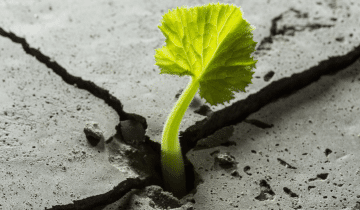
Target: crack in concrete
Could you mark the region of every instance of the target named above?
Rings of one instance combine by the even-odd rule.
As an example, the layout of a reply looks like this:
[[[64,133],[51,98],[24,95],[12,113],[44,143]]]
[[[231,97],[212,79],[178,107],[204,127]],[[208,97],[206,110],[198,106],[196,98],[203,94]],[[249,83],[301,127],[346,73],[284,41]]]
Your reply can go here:
[[[279,163],[287,168],[292,169],[297,169],[297,168],[289,164],[283,160],[279,158],[277,158],[277,159]]]
[[[90,197],[80,200],[75,200],[74,199],[73,204],[63,205],[56,205],[50,208],[44,208],[47,210],[86,210],[105,205],[115,202],[133,189],[140,189],[144,188],[153,184],[152,182],[147,179],[133,178],[128,178],[127,180],[121,183],[112,190],[104,194],[96,196]]]
[[[326,60],[322,61],[317,65],[300,73],[293,74],[292,76],[273,82],[255,94],[249,95],[246,99],[236,102],[230,106],[214,113],[206,119],[197,122],[188,128],[184,132],[180,132],[180,140],[183,157],[191,149],[195,147],[198,140],[208,137],[218,130],[230,125],[234,125],[245,120],[247,116],[259,110],[263,107],[272,102],[281,98],[288,96],[318,80],[321,76],[329,74],[334,74],[355,62],[360,56],[360,46],[357,46],[346,55],[330,57]],[[7,32],[0,27],[0,35],[9,38],[14,42],[22,45],[25,52],[35,57],[42,63],[59,75],[67,83],[73,85],[77,85],[78,88],[87,90],[95,96],[102,99],[117,112],[120,117],[121,121],[128,120],[133,120],[141,123],[145,130],[147,127],[146,119],[140,115],[123,112],[123,106],[119,100],[113,96],[106,90],[89,81],[83,80],[82,78],[71,75],[61,66],[43,54],[38,50],[30,47],[26,40],[17,36],[11,32]],[[286,28],[276,31],[276,24],[282,17],[282,15],[273,18],[270,30],[271,35],[262,39],[257,50],[267,50],[267,45],[272,43],[272,37],[281,34],[287,34],[287,31],[300,31],[296,28]],[[141,188],[148,185],[143,182],[139,182],[132,180],[127,188],[122,190],[117,189],[118,193],[118,197],[122,193],[121,197],[134,188]],[[51,208],[55,209],[83,209],[91,198],[88,198],[80,201],[73,201],[76,203],[68,207],[64,206]],[[309,24],[302,27],[300,30],[307,28],[311,30],[317,29],[323,27],[332,27],[332,25]],[[302,14],[298,11],[293,9],[291,11],[304,18],[307,14]],[[158,144],[154,145],[155,149],[158,153],[160,149]],[[270,80],[273,75],[270,73],[265,79]],[[119,123],[117,130],[121,132]],[[147,142],[151,142],[146,135]],[[186,157],[184,162],[189,162]]]
[[[329,24],[313,23],[299,24],[288,26],[282,26],[279,30],[278,22],[282,20],[286,15],[290,15],[294,16],[298,19],[304,19],[308,18],[308,13],[300,13],[302,12],[293,8],[290,8],[289,10],[272,19],[272,25],[270,31],[270,37],[277,35],[294,35],[295,32],[300,31],[304,31],[305,29],[314,30],[322,28],[329,28],[334,26],[334,24]],[[337,20],[335,18],[335,20],[331,19],[333,22]]]
[[[103,100],[119,114],[120,121],[125,121],[127,120],[139,122],[145,131],[147,127],[147,123],[145,118],[139,115],[132,113],[126,113],[123,109],[122,103],[114,96],[109,93],[109,91],[98,86],[94,83],[72,75],[67,72],[65,68],[64,68],[56,62],[51,60],[48,56],[44,55],[40,50],[30,47],[25,38],[22,38],[11,32],[6,31],[0,27],[0,35],[9,39],[15,43],[21,44],[25,52],[30,55],[35,57],[39,62],[44,64],[55,73],[61,77],[67,84],[73,85],[80,89],[83,89],[88,91],[95,96]],[[79,210],[93,208],[98,206],[110,204],[118,200],[133,189],[141,189],[147,186],[155,185],[159,183],[157,178],[150,175],[139,178],[129,178],[125,181],[119,184],[110,191],[104,194],[86,198],[81,200],[74,200],[73,204],[52,206],[54,207],[48,209],[54,210],[58,209],[67,210],[74,209]],[[117,134],[123,139],[121,128],[121,122],[116,126]],[[148,139],[143,145],[149,147],[154,147]],[[127,142],[126,143],[132,146],[137,147],[137,146]],[[110,137],[111,140],[114,137]]]
[[[182,153],[185,158],[187,152],[191,149],[195,147],[197,142],[201,139],[206,138],[224,127],[237,124],[243,121],[251,114],[256,112],[268,104],[278,99],[287,97],[293,94],[297,91],[319,80],[321,76],[328,75],[332,75],[349,66],[355,62],[356,60],[360,58],[360,45],[353,48],[354,49],[345,55],[330,57],[326,60],[319,62],[317,66],[314,66],[300,73],[296,73],[288,77],[280,79],[271,83],[256,93],[249,95],[245,100],[238,101],[223,109],[212,113],[209,117],[201,121],[198,121],[181,133],[179,138],[181,145]],[[265,37],[262,41],[267,40],[265,39],[271,40],[271,36],[269,37]],[[262,47],[260,45],[257,50]]]
[[[123,110],[123,106],[121,102],[114,96],[110,94],[108,90],[102,88],[96,85],[94,82],[85,80],[80,77],[74,76],[68,73],[66,69],[50,58],[42,53],[40,50],[30,47],[25,38],[22,38],[14,34],[15,33],[5,31],[4,29],[0,27],[0,35],[7,38],[11,40],[15,43],[21,44],[25,52],[30,55],[35,57],[38,61],[44,64],[63,79],[66,83],[70,85],[74,85],[80,89],[83,89],[88,91],[95,96],[103,100],[118,113],[121,121],[129,120],[133,120],[141,123],[144,129],[148,128],[147,127],[147,123],[145,118],[139,115],[132,113],[127,113]],[[117,129],[119,131],[118,126]]]

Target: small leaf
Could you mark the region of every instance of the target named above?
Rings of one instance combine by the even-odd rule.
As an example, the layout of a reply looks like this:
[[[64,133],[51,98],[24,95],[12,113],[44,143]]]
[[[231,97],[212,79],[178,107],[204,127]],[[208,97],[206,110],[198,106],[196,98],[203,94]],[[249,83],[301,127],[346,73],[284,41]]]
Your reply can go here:
[[[255,51],[256,42],[253,41],[252,31],[254,28],[243,18],[240,8],[233,5],[215,4],[211,4],[189,8],[185,7],[177,8],[163,15],[162,25],[158,26],[166,38],[166,45],[160,49],[156,49],[155,60],[161,70],[160,74],[170,74],[182,76],[187,75],[191,76],[199,81],[200,85],[199,95],[212,105],[229,101],[234,98],[233,92],[245,91],[245,87],[251,82],[253,72],[252,71],[257,61],[250,57],[251,53]]]

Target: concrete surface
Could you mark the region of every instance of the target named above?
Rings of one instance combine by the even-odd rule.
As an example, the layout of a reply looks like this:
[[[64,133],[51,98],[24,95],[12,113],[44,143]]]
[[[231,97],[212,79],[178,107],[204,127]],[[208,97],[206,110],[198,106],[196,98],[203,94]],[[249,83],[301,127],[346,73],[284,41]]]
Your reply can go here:
[[[134,162],[130,158],[143,153],[141,149],[136,149],[117,140],[127,137],[128,121],[124,121],[122,138],[116,135],[115,127],[119,122],[119,115],[103,101],[86,91],[67,84],[51,70],[31,56],[24,53],[21,45],[15,44],[9,39],[0,38],[2,64],[1,68],[0,99],[1,103],[0,110],[0,157],[1,171],[0,186],[2,194],[0,201],[0,209],[43,209],[58,205],[71,204],[75,201],[76,207],[94,205],[117,198],[126,193],[137,185],[145,184],[147,180],[147,175],[132,168]],[[91,133],[98,134],[99,139],[91,139]],[[103,126],[94,127],[94,121]],[[141,134],[138,130],[132,130]],[[142,166],[144,172],[146,167]],[[127,185],[132,185],[129,189]]]
[[[82,199],[92,195],[95,189],[101,194],[108,192],[114,184],[123,181],[125,174],[111,166],[107,160],[104,146],[100,144],[98,148],[89,147],[83,130],[87,121],[95,120],[107,128],[104,133],[104,138],[108,138],[116,133],[114,125],[119,119],[115,112],[102,101],[85,91],[66,84],[50,70],[31,56],[26,55],[20,45],[16,45],[8,39],[1,38],[2,58],[3,63],[1,67],[1,137],[1,185],[2,197],[0,203],[2,209],[38,209],[71,202],[73,200]],[[100,187],[101,183],[97,180],[105,179],[109,184],[105,187]]]
[[[160,74],[154,60],[155,49],[164,45],[164,38],[157,27],[164,12],[177,6],[206,4],[211,1],[158,1],[154,2],[137,0],[125,1],[4,1],[0,3],[0,34],[2,66],[0,79],[0,129],[2,173],[0,207],[7,209],[87,209],[91,208],[114,209],[162,209],[165,205],[155,201],[154,193],[172,208],[203,209],[209,206],[214,209],[360,209],[358,159],[359,140],[356,134],[357,125],[356,116],[357,108],[356,93],[359,76],[360,38],[359,2],[347,0],[291,1],[223,1],[241,6],[245,17],[255,27],[254,40],[258,42],[257,51],[254,55],[258,61],[253,80],[246,93],[235,94],[236,98],[228,104],[211,107],[197,96],[185,116],[180,128],[182,148],[197,173],[195,189],[189,197],[178,201],[155,186],[149,195],[148,188],[136,192],[131,190],[157,184],[158,146],[148,141],[160,142],[162,127],[178,95],[189,79]]]
[[[195,209],[309,209],[359,209],[360,203],[360,157],[359,153],[360,145],[360,105],[360,100],[358,96],[360,92],[360,58],[353,65],[336,74],[324,76],[318,81],[290,96],[279,100],[266,106],[259,111],[250,115],[246,120],[256,120],[272,126],[266,128],[245,122],[231,126],[227,140],[230,146],[217,146],[210,148],[195,148],[187,154],[196,171],[203,179],[194,196],[195,204]]]

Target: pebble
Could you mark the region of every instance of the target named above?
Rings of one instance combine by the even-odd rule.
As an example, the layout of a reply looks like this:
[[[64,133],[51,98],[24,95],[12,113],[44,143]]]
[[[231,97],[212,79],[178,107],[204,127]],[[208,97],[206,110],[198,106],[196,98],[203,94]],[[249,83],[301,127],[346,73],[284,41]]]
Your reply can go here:
[[[97,140],[101,140],[104,139],[103,133],[104,135],[104,133],[99,126],[97,122],[91,121],[92,122],[87,122],[85,128],[84,127],[84,132],[87,137],[91,137]]]

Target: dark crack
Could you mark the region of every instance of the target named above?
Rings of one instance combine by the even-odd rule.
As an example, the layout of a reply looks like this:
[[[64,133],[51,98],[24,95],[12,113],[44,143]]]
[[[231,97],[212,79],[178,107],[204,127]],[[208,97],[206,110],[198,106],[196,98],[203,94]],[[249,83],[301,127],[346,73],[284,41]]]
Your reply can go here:
[[[319,62],[319,64],[303,72],[294,74],[292,76],[280,79],[271,83],[267,86],[243,100],[235,102],[230,106],[216,112],[210,113],[208,109],[200,110],[203,115],[209,116],[205,119],[197,122],[188,128],[184,132],[180,132],[179,140],[180,140],[183,157],[186,157],[186,153],[195,146],[198,140],[208,137],[218,130],[225,127],[236,124],[243,121],[251,114],[259,110],[266,105],[274,101],[292,94],[296,91],[305,87],[316,81],[322,76],[328,74],[333,74],[350,65],[360,57],[360,46],[358,46],[345,55],[330,57],[326,60]],[[138,115],[124,112],[121,102],[107,91],[90,81],[83,80],[82,78],[71,75],[61,66],[43,54],[38,50],[30,47],[26,40],[15,35],[0,28],[0,35],[11,39],[13,42],[21,44],[26,53],[31,55],[51,69],[57,74],[62,77],[65,82],[72,85],[77,85],[78,88],[87,90],[95,96],[102,99],[117,112],[121,120],[133,120],[141,123],[145,130],[147,127],[146,119]],[[315,23],[293,28],[278,28],[279,22],[283,17],[283,14],[273,19],[269,37],[263,38],[259,45],[255,54],[262,50],[271,50],[272,37],[278,35],[291,35],[291,31],[304,30],[306,29],[313,30],[323,27],[332,27],[332,25],[323,25]],[[265,180],[261,180],[260,186],[262,191],[255,199],[262,200],[271,200],[275,194]],[[123,190],[117,190],[117,199],[133,188],[142,188],[150,184],[145,184],[145,182],[132,181],[126,182],[129,186],[119,188]],[[84,209],[85,203],[89,201],[89,203],[95,202],[90,198],[79,201],[75,201],[72,205],[51,208],[54,209]],[[307,18],[307,14],[291,9],[287,13],[294,13],[299,18]],[[156,143],[152,144],[153,149],[159,152],[161,146]],[[187,158],[185,158],[185,167],[192,167]],[[273,75],[269,74],[263,80],[270,80]],[[151,142],[147,136],[145,142]],[[117,131],[121,130],[118,124]],[[189,169],[187,172],[193,171]],[[114,193],[113,191],[108,193]]]
[[[270,30],[271,34],[271,36],[282,35],[287,35],[294,36],[295,32],[302,31],[309,29],[310,31],[315,30],[322,28],[329,28],[334,26],[334,24],[311,23],[309,23],[308,19],[308,13],[303,13],[300,11],[293,8],[290,8],[290,9],[281,14],[273,19],[272,21],[272,25]],[[295,24],[291,23],[289,24],[287,20],[290,20],[288,19],[293,19],[297,20]]]
[[[40,50],[32,48],[25,39],[18,36],[11,32],[7,32],[0,27],[0,35],[9,39],[16,43],[21,44],[26,53],[34,57],[49,68],[64,80],[67,84],[76,86],[77,88],[86,90],[95,96],[101,99],[116,111],[120,118],[120,121],[125,121],[127,120],[134,121],[140,124],[145,131],[147,127],[146,119],[139,115],[132,113],[126,113],[123,109],[122,103],[115,97],[109,93],[109,91],[98,86],[94,82],[85,80],[80,77],[74,76],[68,73],[65,68],[64,68],[56,62],[51,60],[48,56],[44,55]],[[151,173],[149,173],[136,179],[130,178],[122,182],[112,190],[104,194],[90,197],[80,200],[73,201],[73,204],[52,206],[51,210],[59,209],[64,210],[74,210],[91,209],[95,207],[112,203],[118,200],[133,189],[141,189],[150,185],[161,185],[161,182],[157,176]],[[149,139],[145,139],[145,143],[141,145],[133,144],[129,141],[125,143],[139,149],[140,152],[144,152],[149,156],[153,155],[151,148],[156,150],[158,149]],[[117,134],[115,135],[121,135],[120,139],[124,139],[121,130],[121,122],[116,126]],[[138,165],[144,168],[141,164],[137,164],[135,157],[133,160],[135,169],[139,169]],[[113,137],[109,139],[105,141],[109,143]],[[154,163],[155,167],[160,164]],[[160,163],[160,159],[155,162]],[[150,169],[156,171],[160,169]]]
[[[93,196],[85,198],[81,200],[77,200],[73,201],[73,204],[63,205],[56,205],[50,208],[44,208],[47,210],[86,210],[105,205],[112,203],[116,201],[127,193],[131,191],[133,189],[141,189],[153,184],[153,180],[150,180],[152,179],[148,177],[143,179],[137,178],[129,178],[125,181],[120,183],[119,185],[115,187],[110,191],[101,195]]]
[[[102,88],[96,85],[94,82],[85,80],[80,77],[74,76],[68,73],[66,69],[60,65],[56,61],[52,61],[52,59],[45,55],[39,50],[31,47],[30,46],[25,39],[18,36],[11,32],[6,31],[0,27],[0,35],[8,38],[14,42],[22,45],[23,48],[26,53],[36,58],[40,62],[44,64],[63,79],[67,84],[72,85],[76,85],[79,89],[83,89],[88,91],[95,96],[102,99],[111,107],[117,112],[120,117],[120,121],[129,120],[133,120],[141,123],[144,129],[148,128],[147,127],[147,123],[145,118],[139,115],[132,113],[127,113],[123,110],[123,106],[121,102],[117,98],[110,94],[108,90]]]
[[[184,157],[187,152],[195,146],[197,141],[211,135],[216,131],[224,127],[237,124],[243,121],[251,114],[256,112],[270,103],[277,100],[288,96],[320,79],[320,77],[325,75],[334,74],[354,63],[360,56],[360,45],[344,55],[330,57],[326,60],[322,61],[316,66],[314,66],[302,72],[293,74],[292,76],[280,79],[271,83],[256,93],[249,95],[246,99],[235,102],[231,105],[221,110],[214,112],[208,117],[201,121],[198,121],[184,131],[180,133],[180,140],[182,147],[182,152]]]
[[[273,42],[273,37],[280,35],[283,36],[294,36],[295,32],[299,32],[303,31],[307,29],[310,31],[316,30],[322,28],[329,28],[334,26],[334,24],[313,23],[309,23],[308,13],[302,13],[301,11],[291,8],[290,9],[275,17],[271,20],[270,35],[267,37],[263,38],[259,45],[255,54],[258,54],[262,50],[271,50],[271,46]],[[331,23],[335,22],[337,18],[330,18]],[[289,23],[289,20],[296,20],[296,23]]]
[[[292,169],[297,169],[297,168],[292,166],[283,160],[279,158],[277,158],[277,159],[279,163],[287,168]]]
[[[320,79],[323,75],[334,74],[343,69],[353,64],[356,60],[360,58],[360,45],[344,55],[330,57],[326,60],[319,62],[317,66],[314,66],[302,72],[293,74],[289,77],[283,78],[273,82],[257,92],[248,96],[245,100],[238,101],[223,109],[212,113],[202,121],[198,121],[184,131],[180,133],[180,140],[183,157],[190,149],[194,148],[198,140],[205,138],[211,135],[216,131],[221,129],[226,126],[235,125],[245,120],[251,114],[256,112],[272,102],[284,97],[288,96]],[[285,20],[284,25],[280,26],[280,22],[288,16],[292,16],[299,21],[300,27],[295,27],[294,31],[313,30],[324,28],[333,27],[333,24],[308,23],[309,18],[307,13],[303,13],[295,9],[291,8],[273,19],[272,20],[272,25],[270,29],[270,35],[262,39],[254,54],[258,54],[263,50],[270,50],[272,45],[274,36],[283,35],[294,35],[288,31]],[[247,122],[259,127],[266,128],[273,125],[270,125],[256,122],[253,120]],[[265,81],[271,79],[273,75],[270,71],[264,78]],[[334,18],[330,18],[330,21],[334,22]]]

